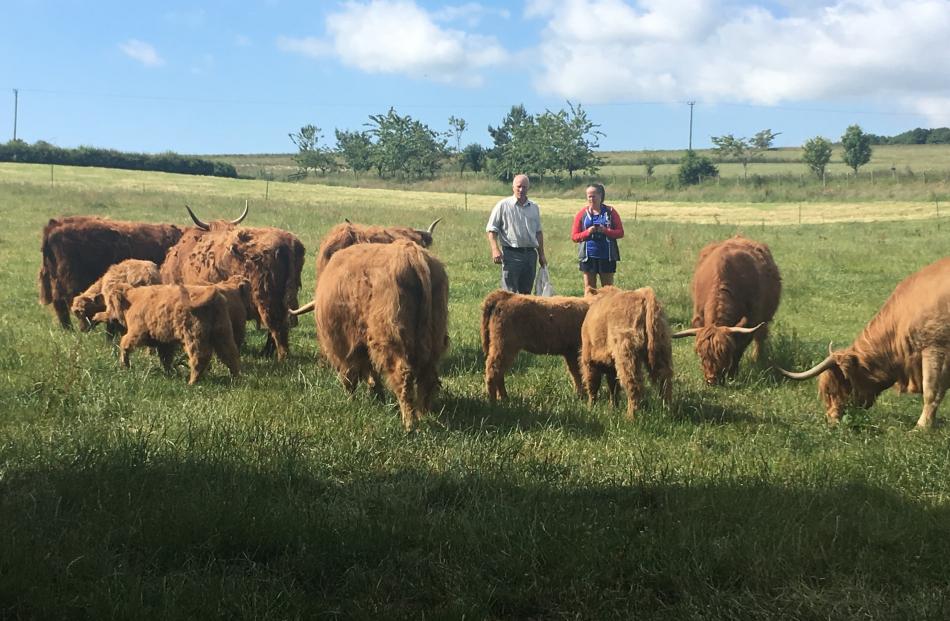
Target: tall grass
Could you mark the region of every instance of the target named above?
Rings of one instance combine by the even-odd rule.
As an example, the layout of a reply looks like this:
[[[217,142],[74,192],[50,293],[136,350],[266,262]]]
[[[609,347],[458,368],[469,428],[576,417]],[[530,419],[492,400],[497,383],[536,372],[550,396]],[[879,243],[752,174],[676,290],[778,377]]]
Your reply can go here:
[[[379,404],[364,390],[349,400],[317,352],[311,318],[292,331],[290,360],[281,365],[257,356],[264,334],[250,329],[242,377],[233,382],[217,362],[198,386],[186,386],[184,368],[167,377],[153,355],[137,351],[130,371],[118,369],[114,348],[103,335],[63,332],[36,299],[39,233],[47,218],[71,212],[186,224],[182,202],[201,206],[207,218],[226,217],[252,182],[214,180],[211,184],[103,171],[91,181],[81,174],[51,184],[41,176],[0,167],[0,520],[0,618],[581,618],[735,619],[740,618],[945,618],[950,602],[950,449],[945,432],[909,434],[921,408],[920,397],[886,393],[870,412],[853,411],[839,428],[826,427],[813,384],[780,381],[765,362],[744,361],[735,383],[707,388],[689,342],[674,344],[675,390],[671,408],[652,398],[632,424],[606,403],[590,408],[574,396],[561,360],[523,354],[508,377],[509,401],[489,408],[484,396],[477,304],[499,282],[482,233],[489,205],[446,209],[431,195],[272,184],[269,201],[254,202],[248,225],[278,225],[296,232],[308,247],[304,299],[313,281],[313,254],[323,233],[344,216],[363,222],[426,224],[433,214],[445,215],[434,249],[450,271],[450,351],[444,360],[437,409],[418,434],[404,435],[393,398]],[[903,276],[946,254],[947,226],[931,220],[792,226],[745,226],[629,219],[617,284],[654,287],[675,327],[690,321],[689,280],[697,252],[707,242],[740,232],[769,244],[783,275],[784,296],[771,334],[771,358],[800,367],[820,359],[829,342],[849,343]],[[564,294],[581,293],[567,210],[544,215],[554,285]]]

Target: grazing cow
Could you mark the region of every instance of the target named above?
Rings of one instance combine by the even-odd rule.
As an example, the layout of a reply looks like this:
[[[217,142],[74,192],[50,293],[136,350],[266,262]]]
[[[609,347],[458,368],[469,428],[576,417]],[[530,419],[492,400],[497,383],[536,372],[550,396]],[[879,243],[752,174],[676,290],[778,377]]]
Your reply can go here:
[[[161,265],[168,249],[177,243],[182,235],[182,230],[174,225],[121,221],[94,216],[69,216],[50,220],[43,230],[41,249],[42,263],[39,275],[40,303],[46,305],[51,303],[63,329],[71,329],[70,306],[74,297],[85,290],[104,274],[110,266],[130,258],[148,260]]]
[[[96,314],[106,310],[106,302],[107,292],[119,284],[127,284],[133,286],[142,286],[162,283],[158,266],[152,261],[136,259],[127,259],[108,268],[104,275],[82,293],[72,299],[71,310],[79,321],[80,330],[85,332],[93,328],[97,324],[92,320]],[[111,335],[116,332],[110,324],[107,329]]]
[[[754,356],[758,359],[768,334],[768,325],[779,305],[781,290],[781,278],[768,246],[739,236],[724,241],[710,243],[701,250],[691,285],[693,304],[692,328],[674,333],[673,338],[696,336],[695,350],[700,359],[707,384],[717,384],[727,377],[734,377],[738,369],[740,360],[750,341],[755,340]]]
[[[433,397],[439,385],[437,363],[448,347],[447,318],[448,278],[443,264],[426,250],[407,240],[398,240],[391,244],[358,244],[344,249],[333,255],[317,282],[315,317],[317,337],[321,350],[337,372],[346,390],[352,394],[360,380],[372,380],[378,395],[381,388],[381,376],[395,394],[400,405],[402,421],[407,431],[412,429],[423,413],[430,410]]]
[[[120,341],[120,360],[124,367],[130,367],[129,353],[139,345],[155,346],[165,371],[171,371],[175,347],[181,343],[189,359],[190,371],[189,384],[196,383],[210,362],[213,351],[226,366],[234,378],[240,373],[239,351],[235,342],[226,299],[215,286],[154,285],[139,287],[116,285],[108,294],[107,305],[110,311],[97,314],[99,319],[112,318],[126,327],[126,333]]]
[[[928,429],[934,425],[938,407],[950,385],[950,258],[942,258],[901,281],[879,311],[849,348],[830,352],[826,359],[811,369],[800,373],[779,370],[788,377],[799,380],[819,376],[819,394],[825,405],[827,419],[832,424],[839,422],[846,406],[852,404],[865,408],[872,406],[880,393],[894,385],[902,392],[923,392],[923,410],[917,422],[917,428]]]
[[[288,314],[288,309],[298,307],[297,296],[305,254],[304,246],[296,236],[289,232],[272,227],[250,228],[237,226],[246,216],[248,209],[246,204],[244,212],[237,220],[205,223],[186,207],[197,228],[187,230],[177,245],[170,249],[161,271],[163,281],[167,284],[187,284],[218,283],[236,275],[248,279],[256,317],[268,332],[268,339],[264,349],[265,354],[276,353],[278,360],[283,360],[288,352],[288,332],[296,318]]]
[[[406,239],[424,248],[429,248],[433,242],[433,233],[436,226],[441,220],[440,218],[433,221],[426,230],[397,226],[385,227],[352,223],[348,220],[331,228],[324,238],[317,253],[316,273],[318,278],[334,253],[342,249],[356,244],[369,243],[381,243],[388,244],[400,239]],[[298,308],[291,308],[290,313],[297,316],[314,311],[314,301],[312,301]]]
[[[486,355],[485,368],[485,380],[490,402],[494,403],[499,398],[506,399],[505,376],[521,350],[536,354],[563,355],[575,389],[581,395],[583,390],[579,364],[581,341],[581,327],[592,299],[562,296],[544,297],[519,294],[497,289],[488,295],[482,303],[481,335],[483,350]]]
[[[581,368],[584,382],[591,406],[596,400],[602,376],[606,374],[611,404],[616,406],[618,380],[627,395],[627,419],[632,421],[644,390],[643,372],[645,368],[654,386],[668,405],[671,400],[673,375],[671,337],[664,311],[649,286],[627,292],[611,286],[600,288],[592,302],[582,325]]]

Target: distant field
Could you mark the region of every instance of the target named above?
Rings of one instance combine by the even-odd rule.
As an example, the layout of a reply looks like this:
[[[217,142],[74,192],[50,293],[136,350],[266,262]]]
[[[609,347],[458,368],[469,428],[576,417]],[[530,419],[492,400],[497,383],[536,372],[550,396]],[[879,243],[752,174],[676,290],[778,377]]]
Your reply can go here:
[[[675,181],[679,161],[685,151],[642,151],[602,152],[606,164],[592,177],[579,174],[573,179],[534,178],[532,191],[535,196],[555,198],[583,198],[583,185],[596,180],[606,184],[611,198],[682,202],[739,203],[921,201],[950,200],[950,145],[887,145],[874,147],[871,162],[859,169],[858,178],[841,160],[840,148],[835,149],[824,183],[802,165],[800,148],[783,148],[768,152],[745,170],[740,163],[718,161],[714,152],[706,150],[698,151],[714,160],[720,172],[720,178],[705,180],[700,186],[680,187]],[[350,171],[322,175],[314,173],[301,182],[353,187],[494,195],[508,192],[507,184],[484,174],[466,173],[460,176],[448,166],[434,177],[411,180],[381,179],[369,172],[355,177]],[[299,171],[290,153],[262,155],[224,155],[204,156],[233,164],[240,175],[249,178],[286,180]],[[652,156],[659,161],[652,177],[647,177],[643,162]]]
[[[54,167],[2,164],[0,168],[0,528],[0,619],[313,619],[318,618],[563,619],[945,619],[950,606],[950,447],[946,426],[932,433],[910,433],[921,409],[921,396],[886,391],[871,410],[850,409],[839,428],[827,428],[814,383],[781,380],[770,364],[802,369],[854,338],[903,277],[946,255],[950,220],[929,201],[826,201],[802,204],[803,225],[796,204],[619,201],[626,228],[617,280],[621,287],[653,286],[674,328],[690,321],[689,283],[697,252],[708,242],[741,233],[769,244],[783,275],[783,299],[772,327],[767,361],[744,360],[735,383],[708,388],[689,339],[674,342],[674,401],[666,408],[652,393],[633,423],[605,402],[590,407],[573,393],[561,359],[523,354],[507,377],[511,400],[491,408],[486,401],[479,327],[481,301],[499,282],[485,242],[484,223],[498,193],[467,194],[225,179]],[[298,235],[308,249],[301,300],[313,292],[313,254],[327,229],[341,220],[422,226],[441,216],[433,252],[448,266],[450,350],[441,363],[442,392],[419,433],[404,434],[393,398],[378,402],[363,388],[349,399],[320,355],[309,315],[292,331],[290,359],[280,365],[258,355],[264,336],[249,323],[241,377],[233,382],[217,361],[197,386],[186,386],[184,368],[168,377],[146,348],[134,352],[131,370],[119,369],[114,346],[100,333],[63,332],[37,300],[40,231],[49,218],[71,213],[188,224],[184,203],[207,219],[236,217],[249,199],[247,225],[284,227]],[[579,199],[575,195],[541,197],[554,286],[564,295],[582,292],[569,230]]]

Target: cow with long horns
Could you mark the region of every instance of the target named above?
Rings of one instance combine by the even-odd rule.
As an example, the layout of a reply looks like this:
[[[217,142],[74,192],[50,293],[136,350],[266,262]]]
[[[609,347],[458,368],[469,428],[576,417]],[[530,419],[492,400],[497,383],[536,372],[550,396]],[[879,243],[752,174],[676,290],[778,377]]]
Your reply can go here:
[[[331,228],[322,241],[317,253],[316,274],[318,279],[331,257],[340,250],[353,245],[367,243],[389,244],[397,240],[408,240],[423,248],[430,248],[433,242],[433,234],[436,226],[442,219],[438,218],[431,223],[427,229],[418,229],[402,226],[378,226],[353,223],[348,220]],[[294,315],[301,315],[314,311],[314,302],[312,301],[298,308],[289,311]]]
[[[173,225],[113,220],[96,216],[68,216],[50,220],[43,230],[41,247],[42,261],[39,277],[40,303],[46,305],[50,304],[64,329],[71,329],[70,308],[73,298],[85,290],[104,274],[109,267],[126,259],[142,259],[161,264],[168,249],[176,244],[182,236],[182,229]]]
[[[431,410],[432,401],[439,385],[437,363],[448,347],[447,317],[448,279],[444,265],[426,250],[407,240],[398,240],[390,244],[358,244],[344,249],[333,255],[317,282],[315,316],[318,342],[324,355],[337,372],[346,390],[352,394],[360,381],[373,381],[376,391],[380,391],[383,380],[397,397],[404,427],[410,431],[424,413]]]
[[[821,362],[807,371],[796,373],[780,369],[783,374],[792,379],[801,380],[819,376],[818,392],[826,407],[827,420],[832,424],[839,422],[845,408],[850,404],[865,408],[872,406],[881,392],[895,385],[903,391],[923,394],[923,409],[916,426],[927,430],[934,425],[938,408],[950,384],[950,258],[944,258],[925,267],[901,281],[879,311],[849,347],[834,352],[829,345],[829,355]]]
[[[297,307],[301,273],[306,251],[300,240],[290,232],[271,227],[250,228],[238,226],[248,214],[248,206],[246,202],[243,214],[236,220],[204,222],[186,205],[187,212],[197,227],[187,230],[177,245],[170,249],[161,271],[163,282],[170,284],[198,284],[223,282],[233,276],[243,276],[250,284],[250,294],[257,317],[268,332],[268,339],[264,349],[265,354],[276,353],[278,360],[283,360],[288,352],[289,330],[295,318],[288,314],[288,309]]]
[[[692,328],[674,333],[673,338],[696,336],[695,350],[700,359],[705,380],[710,384],[720,383],[725,377],[735,377],[741,358],[750,341],[755,341],[754,357],[759,358],[768,334],[768,325],[778,308],[781,292],[781,276],[767,245],[739,236],[728,239],[708,244],[700,252],[691,285],[693,304]]]

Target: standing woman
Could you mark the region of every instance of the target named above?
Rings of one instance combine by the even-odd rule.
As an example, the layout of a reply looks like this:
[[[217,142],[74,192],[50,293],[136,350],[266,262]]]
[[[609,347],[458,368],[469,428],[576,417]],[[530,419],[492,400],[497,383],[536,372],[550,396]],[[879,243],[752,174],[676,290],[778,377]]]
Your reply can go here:
[[[579,244],[579,266],[584,278],[584,288],[597,288],[597,277],[599,273],[601,285],[612,285],[619,255],[619,248],[616,240],[624,236],[624,229],[619,215],[615,209],[603,203],[605,196],[605,187],[601,184],[592,184],[586,188],[587,205],[576,214],[573,225],[572,240]]]

